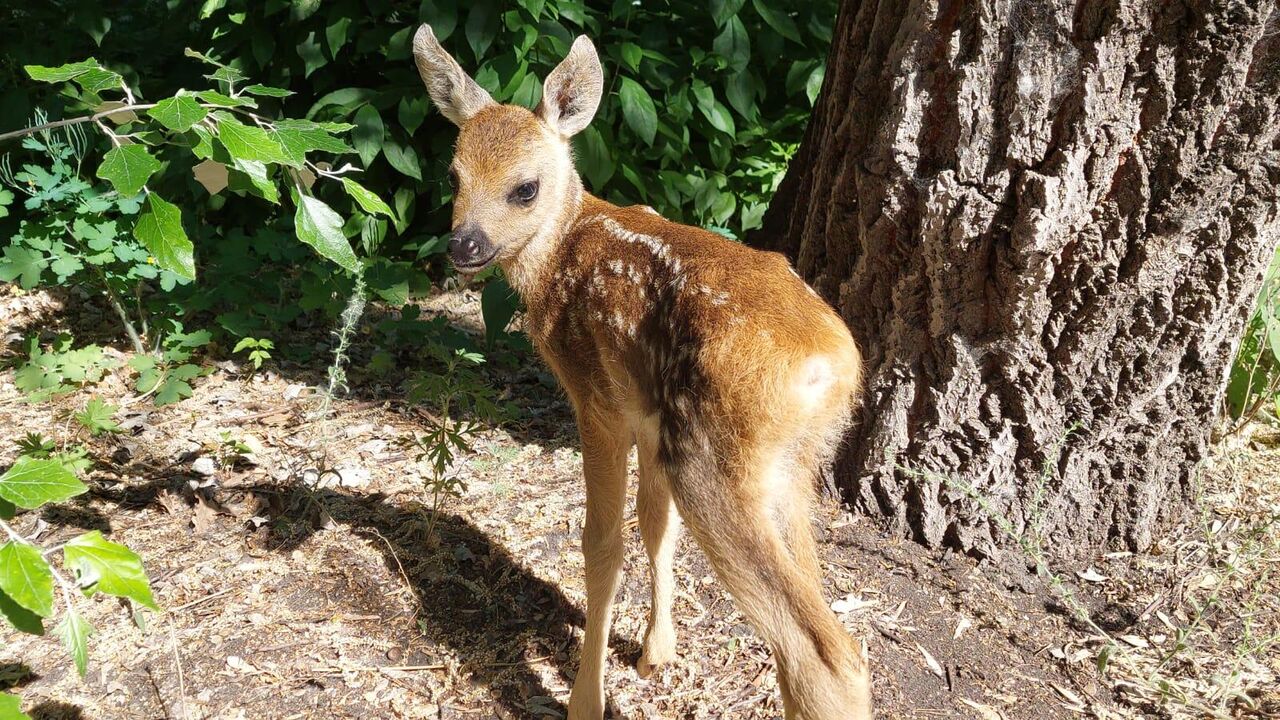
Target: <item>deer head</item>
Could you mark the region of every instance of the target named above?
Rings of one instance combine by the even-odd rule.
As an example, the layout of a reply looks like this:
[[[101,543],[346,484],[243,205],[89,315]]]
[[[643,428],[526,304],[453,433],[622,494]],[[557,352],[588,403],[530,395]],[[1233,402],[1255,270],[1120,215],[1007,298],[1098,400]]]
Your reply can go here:
[[[414,59],[431,98],[443,115],[460,128],[449,175],[454,191],[450,256],[458,270],[472,274],[496,262],[502,265],[518,290],[577,214],[583,190],[573,164],[570,138],[587,126],[597,110],[603,90],[603,73],[595,48],[586,36],[577,37],[567,57],[545,78],[541,102],[534,112],[519,106],[497,104],[441,46],[429,25],[423,24],[414,37]]]

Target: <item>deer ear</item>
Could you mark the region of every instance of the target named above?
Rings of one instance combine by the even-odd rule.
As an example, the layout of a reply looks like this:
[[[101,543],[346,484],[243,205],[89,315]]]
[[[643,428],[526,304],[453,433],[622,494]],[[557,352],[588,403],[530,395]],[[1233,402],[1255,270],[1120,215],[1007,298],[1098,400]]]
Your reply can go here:
[[[444,116],[459,127],[484,107],[494,102],[491,96],[468,75],[462,69],[450,54],[441,46],[429,24],[424,23],[414,36],[413,51],[416,64],[429,95]]]
[[[564,137],[570,137],[586,128],[595,114],[602,96],[603,86],[603,71],[596,51],[590,40],[584,34],[575,40],[568,55],[545,79],[542,98],[536,113],[547,123]]]

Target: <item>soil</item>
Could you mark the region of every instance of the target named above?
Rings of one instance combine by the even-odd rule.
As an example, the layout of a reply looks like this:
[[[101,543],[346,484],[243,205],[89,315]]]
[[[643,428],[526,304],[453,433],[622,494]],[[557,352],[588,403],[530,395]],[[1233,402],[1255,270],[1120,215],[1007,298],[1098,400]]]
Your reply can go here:
[[[12,369],[0,370],[0,468],[13,462],[17,440],[30,431],[86,444],[97,462],[85,478],[92,490],[70,502],[18,517],[13,527],[49,548],[92,528],[141,554],[163,613],[132,613],[124,603],[100,596],[79,603],[94,628],[88,676],[80,680],[55,636],[4,635],[0,676],[33,718],[563,718],[578,654],[585,596],[578,538],[583,521],[581,466],[570,409],[539,362],[528,355],[488,373],[519,411],[516,421],[485,432],[454,468],[467,490],[432,512],[411,441],[428,411],[407,403],[398,387],[413,359],[382,380],[360,371],[366,359],[357,351],[352,370],[353,395],[334,401],[329,421],[314,418],[325,357],[304,365],[277,358],[257,373],[236,361],[210,361],[191,398],[161,409],[132,391],[128,369],[113,370],[98,386],[31,404],[15,388]],[[828,570],[826,591],[850,631],[869,645],[878,718],[994,718],[1141,717],[1151,711],[1123,699],[1094,667],[1093,633],[1079,626],[1042,580],[882,534],[877,523],[830,505],[815,520]],[[745,623],[687,536],[678,554],[676,616],[682,657],[644,681],[634,671],[648,606],[647,563],[632,522],[606,680],[612,718],[776,718],[782,715],[770,654]],[[113,326],[105,310],[89,299],[11,292],[0,300],[0,333],[15,358],[27,334],[71,329],[82,343]],[[1140,633],[1150,592],[1116,595],[1114,582],[1071,584],[1084,604],[1115,614],[1121,632]],[[122,407],[115,417],[125,432],[90,438],[67,419],[93,395]],[[463,290],[433,299],[428,308],[473,329],[478,321],[477,294]],[[1098,556],[1091,565],[1107,575],[1138,572],[1133,558]],[[314,342],[323,349],[331,340],[321,327]]]

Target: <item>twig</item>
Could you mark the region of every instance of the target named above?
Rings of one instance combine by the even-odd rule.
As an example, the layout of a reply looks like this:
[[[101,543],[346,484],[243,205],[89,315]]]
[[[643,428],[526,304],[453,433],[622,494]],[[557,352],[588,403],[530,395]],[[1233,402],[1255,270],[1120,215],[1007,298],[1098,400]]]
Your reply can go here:
[[[39,132],[87,122],[99,122],[103,118],[138,110],[145,110],[156,107],[155,103],[147,103],[143,104],[131,104],[99,112],[93,115],[60,120],[0,134],[0,142],[29,135]]]
[[[171,644],[171,650],[176,668],[179,687],[179,697],[181,705],[182,716],[184,720],[189,720],[189,714],[186,696],[184,673],[177,642],[176,633],[174,629],[173,617],[170,614],[168,625]]]

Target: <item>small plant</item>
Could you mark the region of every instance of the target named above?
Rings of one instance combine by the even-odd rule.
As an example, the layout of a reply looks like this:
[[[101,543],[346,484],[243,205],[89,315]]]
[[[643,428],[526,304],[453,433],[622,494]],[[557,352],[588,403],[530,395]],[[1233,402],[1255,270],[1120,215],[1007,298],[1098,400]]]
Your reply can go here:
[[[1227,402],[1229,413],[1236,421],[1233,431],[1239,430],[1259,416],[1275,423],[1280,416],[1280,250],[1277,250],[1264,278],[1253,313],[1248,322],[1232,367],[1227,392]]]
[[[416,459],[426,467],[425,486],[431,497],[427,522],[427,537],[433,537],[439,510],[446,499],[459,497],[467,489],[464,481],[452,470],[456,455],[470,452],[473,439],[488,425],[499,422],[506,412],[494,400],[493,392],[475,369],[486,360],[482,354],[463,349],[449,350],[440,346],[431,346],[431,355],[444,366],[442,372],[421,374],[411,382],[408,395],[411,402],[427,404],[436,411],[428,419],[426,432],[413,435],[412,441],[419,451]]]
[[[94,344],[73,349],[73,339],[68,333],[57,336],[48,351],[42,348],[37,338],[28,339],[28,358],[18,364],[14,378],[16,387],[32,401],[39,401],[99,382],[107,371],[117,366],[117,362],[105,356],[103,348]]]
[[[219,436],[220,443],[215,450],[215,462],[220,468],[227,469],[233,468],[253,452],[252,447],[237,438],[229,431],[220,431]]]
[[[120,408],[109,404],[96,397],[90,400],[82,411],[73,415],[74,419],[94,437],[106,433],[120,433],[120,426],[114,421],[114,415]]]
[[[31,510],[67,500],[89,490],[62,457],[51,454],[52,444],[38,437],[23,445],[24,453],[0,478],[0,529],[9,539],[0,549],[0,613],[16,630],[37,635],[45,634],[45,622],[60,614],[61,620],[55,629],[81,677],[85,674],[88,658],[88,640],[95,630],[76,608],[77,599],[101,593],[125,598],[146,608],[158,611],[140,558],[127,547],[106,540],[99,531],[91,531],[55,547],[45,548],[26,538],[10,524],[19,509]],[[60,550],[62,571],[51,560]],[[62,612],[57,611],[55,594],[61,595]],[[6,698],[2,702],[11,706],[15,703]]]
[[[240,340],[233,349],[233,353],[239,353],[248,349],[248,359],[252,364],[255,370],[259,370],[264,362],[272,358],[270,351],[276,347],[271,339],[246,337]]]

